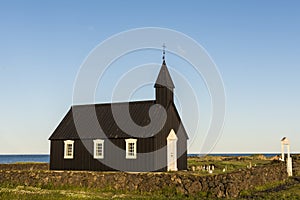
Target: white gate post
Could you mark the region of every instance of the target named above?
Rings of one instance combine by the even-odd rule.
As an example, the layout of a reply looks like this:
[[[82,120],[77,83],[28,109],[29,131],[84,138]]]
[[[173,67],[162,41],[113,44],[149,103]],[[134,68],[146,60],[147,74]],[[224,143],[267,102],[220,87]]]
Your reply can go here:
[[[281,152],[282,156],[281,157],[281,161],[284,161],[284,145],[282,140],[281,142]]]
[[[287,166],[287,170],[288,176],[292,176],[292,158],[290,156],[290,145],[289,141],[285,136],[283,139],[282,137],[281,144],[282,158],[279,160],[284,161],[284,147],[286,144],[287,148],[287,162],[286,160]]]
[[[293,158],[289,157],[287,159],[287,168],[288,176],[293,176],[292,169],[292,159]]]
[[[290,144],[287,144],[287,150],[288,158],[290,158]]]

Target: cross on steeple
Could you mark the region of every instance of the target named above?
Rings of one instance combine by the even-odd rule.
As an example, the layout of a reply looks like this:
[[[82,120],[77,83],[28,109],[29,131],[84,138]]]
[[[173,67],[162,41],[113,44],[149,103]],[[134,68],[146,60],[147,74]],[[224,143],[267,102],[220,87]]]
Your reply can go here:
[[[163,55],[162,60],[163,58],[163,62],[165,65],[165,50],[166,46],[164,42],[162,48],[163,46]]]

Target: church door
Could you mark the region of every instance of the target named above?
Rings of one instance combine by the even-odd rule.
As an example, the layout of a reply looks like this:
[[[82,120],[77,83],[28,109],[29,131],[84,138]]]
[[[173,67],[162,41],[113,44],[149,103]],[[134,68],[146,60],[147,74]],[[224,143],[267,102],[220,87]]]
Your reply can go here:
[[[170,171],[177,171],[177,141],[178,139],[173,129],[172,128],[167,138],[167,170]]]

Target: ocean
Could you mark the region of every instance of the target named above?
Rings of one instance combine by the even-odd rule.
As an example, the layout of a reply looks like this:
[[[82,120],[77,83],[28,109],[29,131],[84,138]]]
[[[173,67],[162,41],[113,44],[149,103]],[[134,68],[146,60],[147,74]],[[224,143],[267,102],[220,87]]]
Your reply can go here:
[[[44,162],[49,163],[50,159],[50,156],[48,155],[42,154],[37,154],[35,155],[0,155],[0,164],[7,164],[21,162]]]
[[[7,164],[21,162],[42,162],[49,163],[50,159],[50,156],[48,155],[42,154],[37,154],[35,155],[0,155],[0,164]],[[245,153],[243,154],[239,153],[235,154],[233,153],[225,154],[227,153],[223,153],[221,154],[210,154],[208,155],[215,156],[247,156],[256,155],[256,154],[249,154]],[[262,153],[262,154],[257,153],[258,156],[259,155],[263,155],[267,157],[272,157],[278,155],[279,155],[279,153],[275,154],[266,154]],[[201,156],[201,154],[188,154],[188,156]]]
[[[273,157],[277,155],[281,155],[281,153],[213,153],[208,155],[213,156],[247,156],[260,155],[264,155],[266,157]],[[196,156],[203,156],[208,154],[188,154],[189,157]]]

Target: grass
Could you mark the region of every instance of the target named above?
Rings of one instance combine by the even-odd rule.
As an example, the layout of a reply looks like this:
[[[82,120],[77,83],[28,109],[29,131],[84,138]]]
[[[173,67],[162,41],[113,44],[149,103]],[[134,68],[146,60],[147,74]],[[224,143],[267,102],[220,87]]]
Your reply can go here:
[[[72,187],[54,188],[50,189],[34,187],[26,186],[18,186],[14,187],[0,187],[0,200],[20,199],[31,200],[33,199],[38,200],[42,199],[44,200],[57,199],[61,200],[86,199],[126,199],[184,199],[189,198],[177,193],[175,189],[169,188],[162,188],[162,190],[151,193],[128,192],[126,191],[118,191],[107,188],[102,189],[80,188]]]
[[[201,166],[212,164],[216,166],[214,171],[213,174],[217,174],[224,173],[223,169],[225,169],[226,173],[241,169],[245,169],[250,167],[266,165],[267,164],[269,164],[273,161],[261,155],[254,155],[252,156],[228,157],[224,156],[223,157],[219,156],[212,156],[196,157],[192,157],[188,159],[188,166],[191,168],[193,165],[196,169],[196,172],[200,174],[208,174],[208,172],[204,170],[200,170]]]
[[[0,185],[0,200],[21,199],[31,199],[29,200],[35,199],[39,200],[40,199],[46,200],[51,199],[62,199],[66,200],[77,199],[126,199],[176,199],[193,199],[185,196],[182,194],[174,188],[166,187],[156,191],[152,192],[128,191],[117,190],[113,188],[109,187],[103,188],[92,188],[69,185],[55,186],[51,184],[44,185],[40,187],[24,186],[16,185],[6,182],[2,182]]]
[[[26,186],[19,186],[15,187],[0,187],[0,200],[8,200],[12,199],[19,200],[51,200],[55,199],[60,200],[66,200],[89,199],[93,200],[104,199],[121,199],[125,200],[130,199],[172,199],[176,200],[183,199],[215,199],[208,197],[208,193],[201,192],[196,196],[192,197],[188,197],[181,195],[177,195],[176,192],[171,189],[164,189],[158,192],[154,193],[140,193],[140,194],[133,192],[128,193],[123,191],[112,191],[108,189],[102,189],[98,190],[90,189],[67,188],[63,189],[55,188],[57,189],[49,189]],[[243,191],[241,195],[238,199],[282,199],[300,199],[300,184],[298,183],[288,184],[293,181],[291,180],[285,182],[278,182],[258,187],[250,191]],[[276,191],[276,188],[284,186],[284,185],[288,185],[285,189]]]
[[[267,184],[263,186],[258,186],[251,190],[241,192],[240,199],[291,199],[300,199],[300,183],[299,181],[292,178],[291,178],[286,181],[283,181],[272,183]]]
[[[48,200],[56,199],[60,200],[87,199],[150,199],[212,199],[208,193],[199,191],[197,195],[190,197],[186,196],[174,188],[167,187],[151,193],[150,192],[130,191],[122,191],[111,188],[93,188],[70,186],[66,185],[62,186],[54,186],[50,184],[39,187],[35,187],[18,185],[13,185],[10,183],[2,183],[0,185],[0,199],[3,200],[17,199],[32,200]],[[216,156],[207,156],[203,157],[196,157],[188,158],[188,165],[190,169],[193,166],[198,167],[198,171],[187,173],[195,173],[201,175],[208,175],[207,171],[199,170],[202,165],[214,164],[216,167],[213,174],[224,173],[222,169],[226,168],[227,169],[226,173],[245,168],[250,165],[255,166],[265,165],[271,163],[271,161],[261,156],[226,157]],[[296,198],[300,199],[300,184],[291,184],[286,188],[287,190],[282,191],[270,190],[273,188],[279,187],[287,183],[279,182],[274,184],[256,188],[250,191],[243,191],[242,194],[241,199],[247,199],[248,197],[255,196],[255,199],[264,198],[266,193],[272,195],[278,199],[283,199],[287,197],[292,199]],[[183,174],[187,172],[179,172]],[[179,173],[177,172],[169,172],[172,173]],[[25,164],[24,162],[19,164]]]

